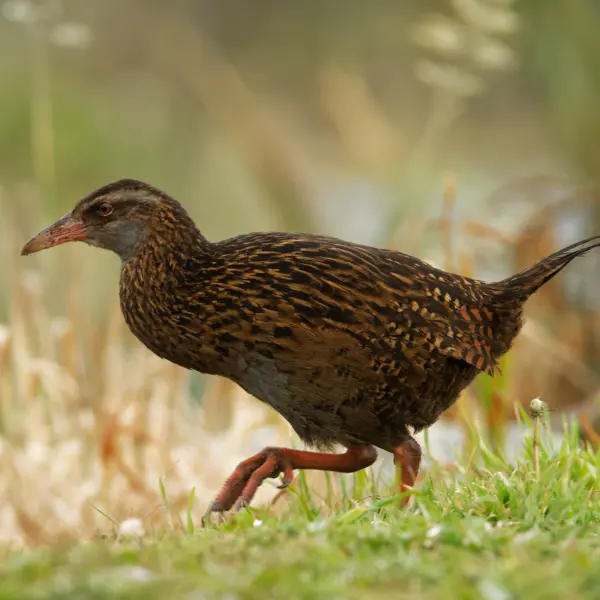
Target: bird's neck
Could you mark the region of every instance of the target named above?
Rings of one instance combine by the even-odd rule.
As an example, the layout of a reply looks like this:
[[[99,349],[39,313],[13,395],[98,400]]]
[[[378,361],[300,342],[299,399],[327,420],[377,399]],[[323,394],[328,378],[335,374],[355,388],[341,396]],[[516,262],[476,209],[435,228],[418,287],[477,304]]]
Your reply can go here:
[[[213,252],[214,245],[205,238],[196,226],[192,219],[182,207],[174,207],[174,209],[166,208],[155,214],[151,221],[146,224],[144,236],[139,236],[140,243],[127,255],[121,255],[123,266],[129,263],[146,264],[154,262],[156,266],[164,262],[172,264],[174,260],[178,262],[186,257],[194,261],[209,261]]]
[[[183,308],[193,299],[198,308],[202,309],[209,269],[213,255],[213,244],[204,238],[196,228],[186,227],[163,232],[155,230],[148,240],[131,259],[122,262],[120,282],[120,295],[121,307],[126,321],[133,334],[157,355],[175,362],[181,327],[190,318]]]
[[[134,289],[133,296],[144,295],[143,301],[161,296],[161,300],[168,304],[172,300],[168,295],[182,295],[186,293],[197,293],[197,289],[191,290],[194,286],[202,288],[205,273],[213,258],[214,245],[203,236],[187,213],[181,207],[176,210],[165,209],[148,223],[148,233],[143,242],[129,259],[122,261],[121,278],[121,294],[129,294]]]

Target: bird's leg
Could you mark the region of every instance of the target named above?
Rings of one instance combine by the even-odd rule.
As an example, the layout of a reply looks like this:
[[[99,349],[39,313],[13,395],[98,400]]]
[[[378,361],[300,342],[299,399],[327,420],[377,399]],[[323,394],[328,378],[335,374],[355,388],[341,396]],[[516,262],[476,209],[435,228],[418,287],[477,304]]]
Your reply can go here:
[[[221,490],[207,511],[206,517],[212,512],[221,512],[229,510],[237,501],[239,506],[243,506],[251,501],[258,488],[265,479],[276,477],[283,472],[283,479],[280,488],[284,488],[292,482],[294,469],[306,469],[349,473],[359,471],[373,464],[377,457],[377,450],[371,445],[351,446],[344,454],[321,453],[274,447],[266,448],[257,454],[241,462],[222,486]]]
[[[400,490],[401,493],[410,489],[414,486],[418,473],[420,465],[422,453],[420,446],[416,440],[411,437],[395,447],[393,452],[395,466],[399,470]],[[407,504],[410,499],[410,494],[401,499],[401,504]]]

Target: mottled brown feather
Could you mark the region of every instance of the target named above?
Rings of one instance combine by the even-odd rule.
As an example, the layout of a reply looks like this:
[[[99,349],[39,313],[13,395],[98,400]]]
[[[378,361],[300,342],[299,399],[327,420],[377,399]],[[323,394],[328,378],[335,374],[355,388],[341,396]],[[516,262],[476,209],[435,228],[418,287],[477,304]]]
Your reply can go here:
[[[317,446],[367,444],[391,449],[407,437],[409,429],[417,431],[434,423],[479,372],[497,373],[499,356],[508,349],[521,324],[522,302],[512,303],[508,316],[497,310],[494,298],[497,291],[485,283],[436,269],[416,258],[398,252],[359,245],[324,236],[286,233],[254,233],[211,244],[197,233],[186,243],[178,235],[177,216],[171,212],[156,217],[161,244],[148,244],[133,261],[123,266],[121,285],[122,309],[133,332],[154,352],[185,367],[228,377],[281,413],[304,440]],[[497,326],[501,314],[506,327]]]
[[[154,353],[186,368],[227,377],[281,413],[304,440],[317,446],[371,444],[391,451],[410,439],[410,433],[432,425],[479,373],[498,373],[498,359],[509,349],[522,324],[522,308],[528,297],[573,259],[599,244],[597,237],[569,246],[509,279],[490,284],[437,269],[410,255],[316,235],[289,233],[250,233],[212,244],[203,237],[181,205],[165,193],[141,182],[126,180],[106,186],[84,198],[72,212],[96,228],[89,243],[118,250],[123,260],[120,284],[121,309],[132,332]],[[105,222],[94,211],[97,203],[108,199],[118,210]],[[132,227],[121,229],[118,219],[128,221]]]

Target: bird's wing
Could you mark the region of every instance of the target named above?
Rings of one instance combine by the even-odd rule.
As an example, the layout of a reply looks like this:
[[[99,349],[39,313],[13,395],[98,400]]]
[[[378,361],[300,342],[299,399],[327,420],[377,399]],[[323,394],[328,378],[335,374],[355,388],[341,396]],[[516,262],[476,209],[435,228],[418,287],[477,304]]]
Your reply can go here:
[[[387,283],[395,288],[395,297],[397,314],[396,321],[399,335],[403,336],[403,342],[408,347],[422,347],[431,353],[436,351],[445,356],[461,360],[478,369],[491,375],[499,371],[497,360],[492,353],[493,329],[493,315],[472,280],[433,269],[425,271],[419,261],[419,268],[407,273],[404,265],[402,270],[397,269],[390,272]]]

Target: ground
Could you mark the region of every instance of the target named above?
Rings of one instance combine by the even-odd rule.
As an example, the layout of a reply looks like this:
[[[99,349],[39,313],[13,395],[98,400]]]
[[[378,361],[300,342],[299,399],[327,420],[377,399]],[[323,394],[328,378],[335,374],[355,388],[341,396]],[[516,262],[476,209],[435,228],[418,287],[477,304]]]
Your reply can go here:
[[[17,552],[5,550],[0,566],[0,599],[55,598],[166,598],[190,600],[275,598],[338,599],[445,598],[503,600],[524,598],[559,599],[600,598],[600,517],[597,494],[599,454],[580,443],[576,431],[568,430],[560,448],[539,447],[528,434],[521,460],[511,466],[480,441],[470,461],[451,470],[434,465],[415,491],[408,508],[403,510],[365,475],[354,480],[355,490],[323,499],[314,498],[301,476],[291,493],[289,507],[282,511],[249,509],[223,522],[201,527],[190,518],[181,530],[149,533],[140,537],[125,529],[97,540]]]

